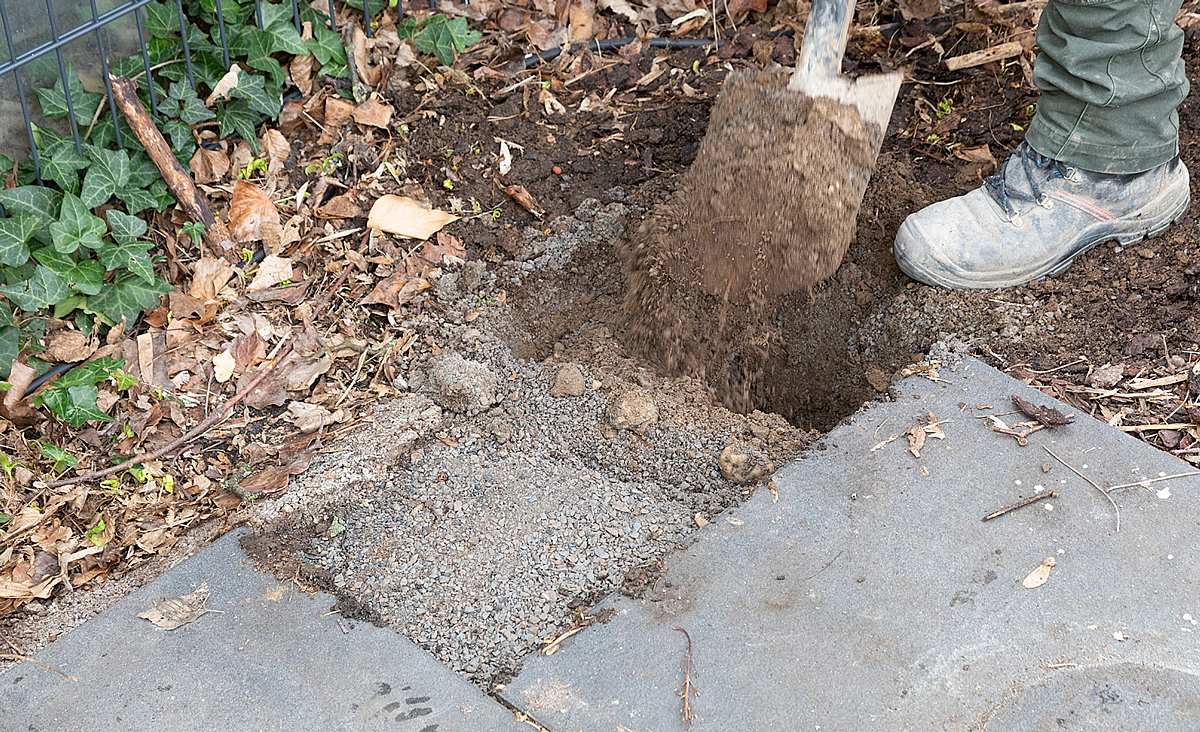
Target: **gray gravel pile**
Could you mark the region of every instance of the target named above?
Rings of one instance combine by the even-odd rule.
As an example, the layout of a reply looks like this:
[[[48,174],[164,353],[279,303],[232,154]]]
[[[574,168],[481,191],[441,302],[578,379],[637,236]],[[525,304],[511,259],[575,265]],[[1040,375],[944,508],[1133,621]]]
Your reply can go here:
[[[412,324],[439,347],[437,356],[418,356],[396,386],[409,392],[377,412],[375,422],[347,447],[356,478],[325,484],[311,481],[260,509],[260,526],[325,576],[339,596],[403,633],[484,687],[508,677],[522,658],[565,630],[595,601],[645,573],[701,525],[754,488],[724,478],[719,458],[728,443],[747,444],[782,463],[811,438],[772,414],[734,415],[711,403],[703,386],[686,379],[661,380],[621,358],[606,331],[579,324],[590,358],[583,364],[560,357],[541,362],[516,358],[507,337],[518,324],[510,309],[492,304],[478,320],[467,317],[481,297],[535,267],[560,267],[581,242],[614,236],[625,226],[626,207],[586,202],[577,218],[559,218],[551,235],[533,243],[529,257],[493,271],[472,262],[472,269],[443,275],[435,291],[443,313]],[[303,525],[311,536],[294,541]]]

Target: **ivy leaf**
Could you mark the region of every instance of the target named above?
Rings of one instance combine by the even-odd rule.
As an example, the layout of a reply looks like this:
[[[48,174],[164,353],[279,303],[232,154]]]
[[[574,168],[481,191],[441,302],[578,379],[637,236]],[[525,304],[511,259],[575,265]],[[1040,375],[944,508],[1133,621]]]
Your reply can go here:
[[[66,191],[78,194],[79,188],[79,182],[78,171],[86,169],[89,164],[88,159],[78,152],[71,141],[61,140],[55,140],[44,147],[41,151],[42,178],[57,184]]]
[[[7,378],[10,372],[12,364],[19,354],[20,346],[20,329],[10,325],[0,327],[0,378]]]
[[[273,119],[279,116],[282,105],[281,94],[278,89],[268,89],[265,79],[261,76],[243,73],[239,77],[238,82],[231,92],[232,98],[243,100],[247,103],[248,108]]]
[[[111,422],[112,418],[99,409],[97,402],[98,390],[96,386],[84,384],[62,388],[47,388],[35,397],[33,404],[44,407],[60,420],[75,428],[81,427],[89,421]],[[56,460],[55,472],[61,472]]]
[[[66,281],[59,275],[43,265],[36,267],[32,275],[27,279],[9,286],[0,287],[0,293],[25,312],[36,312],[52,305],[69,296],[70,289]]]
[[[55,211],[59,210],[60,195],[57,191],[41,186],[30,185],[7,189],[0,189],[0,205],[4,206],[10,214],[24,214],[32,216],[42,222],[47,222],[52,220]]]
[[[116,244],[106,242],[104,247],[97,251],[100,262],[107,271],[111,271],[123,268],[129,268],[129,263],[132,258],[139,257],[146,257],[148,252],[154,247],[148,242],[140,240],[119,240]]]
[[[128,259],[126,266],[127,270],[143,280],[148,284],[155,284],[157,280],[152,260],[144,251],[143,253],[131,254]]]
[[[51,443],[43,442],[36,442],[43,456],[54,462],[53,473],[60,474],[78,463],[78,458],[61,448]]]
[[[170,119],[166,119],[161,122],[159,126],[164,135],[168,140],[173,151],[177,153],[194,143],[190,127],[186,124],[178,120]]]
[[[251,146],[254,152],[258,152],[256,129],[262,115],[251,109],[245,100],[239,99],[218,107],[217,116],[220,123],[219,135],[224,138],[231,134],[236,133]]]
[[[131,322],[145,310],[157,305],[162,295],[170,291],[170,287],[161,281],[147,282],[142,278],[132,274],[121,275],[98,295],[89,298],[88,308],[97,311],[113,323],[119,323],[123,318]]]
[[[158,203],[154,196],[144,189],[133,188],[124,190],[118,193],[120,199],[125,205],[128,212],[132,214],[136,214],[144,210],[156,208]]]
[[[178,36],[179,30],[179,17],[175,5],[167,2],[152,2],[145,7],[146,14],[145,29],[149,36],[156,38],[172,38]]]
[[[67,70],[68,86],[71,96],[71,101],[77,123],[81,125],[88,125],[98,108],[102,97],[99,93],[87,92],[73,69],[68,65]],[[51,88],[38,88],[37,94],[43,115],[50,118],[60,118],[67,117],[69,112],[60,77]]]
[[[144,235],[149,230],[146,222],[140,218],[111,208],[106,215],[112,235],[119,243],[129,243]]]
[[[335,63],[343,65],[346,61],[345,49],[339,35],[322,24],[314,23],[312,27],[314,36],[306,42],[307,48],[322,67]]]
[[[469,28],[465,18],[460,17],[452,18],[439,14],[431,17],[416,34],[414,39],[416,48],[420,51],[434,54],[444,66],[452,65],[456,57],[472,45],[478,42],[481,37],[480,33]]]
[[[90,257],[77,261],[73,256],[48,247],[36,251],[32,254],[37,261],[63,279],[70,288],[85,295],[97,295],[103,288],[105,271],[99,262]]]
[[[49,228],[54,248],[62,253],[72,253],[82,246],[94,249],[100,248],[102,238],[108,229],[102,220],[91,214],[90,207],[84,203],[82,199],[68,193],[63,196],[59,220],[51,223]]]
[[[124,150],[113,151],[88,145],[86,152],[93,162],[85,176],[81,193],[79,197],[88,208],[95,208],[105,203],[119,190],[125,187],[128,183],[130,173],[128,153]]]
[[[215,116],[212,111],[206,108],[195,92],[182,83],[178,83],[179,86],[183,86],[189,93],[180,100],[180,112],[179,119],[184,122],[190,125],[198,124],[205,121],[213,119]]]
[[[35,218],[26,214],[17,214],[10,218],[0,220],[0,265],[15,267],[20,266],[28,261],[30,254],[28,243],[35,232],[41,227],[41,223]]]
[[[160,179],[151,185],[148,192],[154,201],[153,208],[160,212],[175,204],[176,200],[174,196],[170,191],[165,181]]]
[[[132,188],[144,188],[161,179],[161,175],[158,169],[145,153],[139,151],[130,155],[129,168],[130,172],[127,185]]]

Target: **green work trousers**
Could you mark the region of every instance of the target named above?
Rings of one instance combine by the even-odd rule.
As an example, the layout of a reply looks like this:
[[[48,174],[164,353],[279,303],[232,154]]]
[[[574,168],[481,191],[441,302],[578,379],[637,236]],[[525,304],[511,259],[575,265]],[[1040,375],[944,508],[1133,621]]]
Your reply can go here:
[[[1041,95],[1026,139],[1038,153],[1089,171],[1104,173],[1140,173],[1170,160],[1178,154],[1179,117],[1176,108],[1185,97],[1189,87],[1182,58],[1183,32],[1174,22],[1183,0],[1050,0],[1042,13],[1036,36],[1039,49],[1033,74]]]

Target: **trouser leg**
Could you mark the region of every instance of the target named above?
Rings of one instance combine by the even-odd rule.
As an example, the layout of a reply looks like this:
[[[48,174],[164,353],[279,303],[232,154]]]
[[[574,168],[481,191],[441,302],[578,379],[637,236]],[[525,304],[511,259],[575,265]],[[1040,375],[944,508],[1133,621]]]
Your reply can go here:
[[[1179,117],[1176,109],[1189,90],[1182,56],[1183,32],[1174,22],[1183,0],[1050,0],[1042,15],[1037,32],[1039,51],[1033,72],[1041,94],[1026,140],[1037,152],[1089,171],[1108,173],[1140,173],[1168,161],[1178,154]]]

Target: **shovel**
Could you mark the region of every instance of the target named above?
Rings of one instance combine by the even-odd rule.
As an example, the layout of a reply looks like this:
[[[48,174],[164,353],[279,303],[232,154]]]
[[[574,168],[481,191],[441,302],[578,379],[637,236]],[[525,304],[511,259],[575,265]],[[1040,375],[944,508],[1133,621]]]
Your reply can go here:
[[[650,215],[641,232],[641,244],[677,283],[694,284],[724,300],[766,302],[792,291],[811,288],[835,272],[853,239],[857,214],[874,167],[903,75],[897,72],[850,78],[840,74],[854,0],[813,0],[796,68],[789,74],[783,69],[730,73],[714,106],[694,164],[682,175],[676,193]]]

